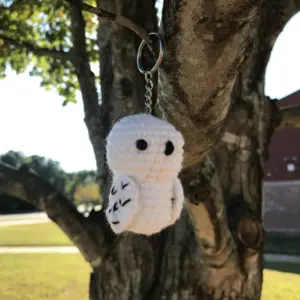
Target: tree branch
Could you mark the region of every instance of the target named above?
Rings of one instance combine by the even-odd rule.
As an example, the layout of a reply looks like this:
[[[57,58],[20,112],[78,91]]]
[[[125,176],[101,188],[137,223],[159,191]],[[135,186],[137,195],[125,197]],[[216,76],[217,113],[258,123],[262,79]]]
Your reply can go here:
[[[245,281],[245,289],[249,289],[249,299],[253,299],[259,294],[262,280],[262,245],[264,233],[262,218],[262,191],[263,169],[271,136],[279,120],[279,112],[275,101],[269,101],[264,95],[264,75],[274,41],[292,14],[291,8],[285,8],[285,1],[277,0],[275,4],[266,1],[257,9],[256,16],[252,20],[252,27],[248,32],[248,39],[252,39],[251,49],[241,71],[234,79],[234,88],[230,91],[231,105],[224,126],[224,130],[220,140],[213,146],[210,154],[217,169],[217,178],[212,177],[210,184],[201,181],[197,183],[197,175],[192,167],[190,171],[186,170],[196,186],[192,195],[188,187],[187,194],[188,206],[193,208],[189,210],[190,217],[195,220],[194,225],[195,233],[203,250],[207,252],[205,244],[216,245],[217,237],[226,245],[226,236],[231,245],[232,253],[231,257],[222,255],[229,258],[221,267],[228,273],[235,266],[233,270],[236,275],[254,274],[255,278],[253,282]],[[207,57],[213,54],[219,44],[214,44],[207,53]],[[217,110],[219,103],[219,93],[214,95],[215,103]],[[218,178],[222,184],[221,189],[213,182]],[[218,289],[217,285],[212,280],[211,287]],[[206,186],[207,194],[202,191],[202,185]],[[214,276],[214,271],[211,267],[208,272]],[[204,34],[211,27],[203,27]],[[210,121],[208,118],[203,125],[208,125]],[[208,130],[205,135],[213,134]],[[226,233],[220,234],[220,228]],[[223,215],[224,210],[226,211],[226,219]],[[198,202],[198,207],[193,204]],[[210,89],[204,89],[206,93]]]
[[[40,47],[29,42],[20,40],[18,41],[11,38],[2,34],[0,34],[0,40],[4,40],[4,44],[9,45],[16,47],[23,48],[27,51],[32,53],[38,56],[49,56],[57,59],[64,60],[70,60],[71,56],[70,57],[70,53],[59,50],[41,47]]]
[[[76,70],[76,73],[80,87],[84,107],[85,121],[88,130],[89,136],[95,155],[98,173],[102,175],[105,164],[105,146],[104,142],[105,136],[103,121],[104,121],[102,109],[99,103],[100,99],[98,94],[95,76],[91,69],[89,56],[87,51],[85,31],[85,21],[80,8],[81,2],[80,0],[73,0],[70,7],[71,13],[71,28],[73,43],[73,57],[72,62]]]
[[[262,165],[266,155],[266,149],[277,120],[272,114],[274,108],[264,96],[263,89],[265,68],[275,39],[290,16],[290,12],[284,11],[284,20],[280,19],[281,8],[285,1],[278,0],[275,7],[267,1],[262,5],[259,1],[229,2],[223,1],[221,6],[216,2],[209,6],[209,1],[198,1],[182,2],[175,8],[173,0],[165,1],[164,16],[164,24],[166,56],[160,71],[160,84],[163,88],[160,95],[160,105],[166,117],[176,125],[184,134],[187,146],[185,168],[182,174],[189,215],[192,221],[196,238],[201,247],[201,257],[209,266],[207,272],[212,278],[210,284],[212,289],[219,290],[217,280],[236,275],[239,281],[244,282],[243,276],[252,272],[257,276],[254,288],[247,282],[253,298],[257,295],[261,285],[260,275],[263,237],[261,183],[263,176]],[[199,164],[207,152],[217,169],[208,181],[202,174],[206,162]],[[189,80],[192,73],[194,80]],[[217,273],[214,266],[219,268]]]
[[[94,267],[99,266],[102,260],[102,258],[107,249],[106,246],[101,228],[93,227],[97,229],[97,233],[91,230],[86,218],[78,212],[74,204],[63,195],[57,191],[48,183],[36,175],[28,171],[27,168],[21,168],[18,170],[4,164],[0,164],[0,191],[20,198],[32,204],[47,213],[48,217],[62,229],[79,249],[87,261]]]
[[[235,79],[252,47],[253,41],[251,33],[257,20],[257,11],[260,5],[260,1],[253,1],[249,0],[241,2],[228,0],[220,2],[216,1],[180,1],[164,0],[162,28],[165,40],[165,56],[159,74],[160,85],[162,88],[160,92],[159,103],[166,118],[173,123],[183,134],[186,141],[184,166],[188,167],[200,162],[219,138],[223,123],[227,115],[231,99],[231,94]]]
[[[99,8],[94,7],[85,3],[81,3],[71,0],[65,0],[72,5],[74,5],[83,10],[96,15],[101,18],[105,18],[106,19],[114,22],[119,25],[124,26],[132,30],[133,31],[143,39],[150,45],[152,42],[147,32],[142,28],[133,22],[129,19],[110,12],[104,10]]]

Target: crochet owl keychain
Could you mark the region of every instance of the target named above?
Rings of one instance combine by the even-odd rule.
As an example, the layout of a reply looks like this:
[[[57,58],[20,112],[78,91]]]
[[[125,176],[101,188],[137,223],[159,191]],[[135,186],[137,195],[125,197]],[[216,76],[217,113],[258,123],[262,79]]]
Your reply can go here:
[[[159,68],[163,54],[162,43],[158,34],[152,32],[148,35],[154,35],[159,39],[160,47],[159,57],[154,67],[149,71],[145,71],[141,64],[141,56],[145,41],[143,40],[138,50],[137,63],[139,71],[144,74],[146,83],[145,104],[147,113],[127,116],[123,118],[114,125],[107,138],[107,163],[113,174],[113,181],[109,196],[109,203],[105,212],[108,221],[113,231],[118,234],[125,231],[148,235],[154,234],[171,225],[179,218],[183,206],[184,198],[182,185],[177,176],[182,167],[184,139],[182,135],[173,125],[166,121],[155,117],[151,115],[152,109],[152,90],[153,86],[152,75]]]

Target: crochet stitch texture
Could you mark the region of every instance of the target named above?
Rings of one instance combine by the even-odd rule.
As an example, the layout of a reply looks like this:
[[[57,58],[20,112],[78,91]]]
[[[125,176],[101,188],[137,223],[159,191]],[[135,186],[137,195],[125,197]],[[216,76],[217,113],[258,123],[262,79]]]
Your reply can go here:
[[[107,139],[107,163],[113,174],[113,181],[109,197],[109,203],[105,212],[108,221],[114,233],[120,233],[124,231],[129,231],[140,234],[150,235],[159,232],[164,228],[173,224],[179,217],[183,206],[184,198],[183,189],[178,174],[182,167],[184,139],[182,135],[172,124],[148,114],[138,114],[125,117],[114,125]]]

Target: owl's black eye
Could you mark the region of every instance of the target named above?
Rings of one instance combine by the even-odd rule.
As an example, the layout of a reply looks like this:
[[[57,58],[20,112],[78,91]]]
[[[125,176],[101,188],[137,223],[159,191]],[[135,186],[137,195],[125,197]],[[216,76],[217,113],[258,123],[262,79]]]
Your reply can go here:
[[[147,141],[144,140],[144,139],[140,139],[136,141],[136,145],[137,149],[143,151],[147,149],[148,145]]]
[[[164,154],[168,156],[171,155],[174,151],[174,146],[172,142],[170,141],[169,140],[166,144],[164,153],[166,153]]]

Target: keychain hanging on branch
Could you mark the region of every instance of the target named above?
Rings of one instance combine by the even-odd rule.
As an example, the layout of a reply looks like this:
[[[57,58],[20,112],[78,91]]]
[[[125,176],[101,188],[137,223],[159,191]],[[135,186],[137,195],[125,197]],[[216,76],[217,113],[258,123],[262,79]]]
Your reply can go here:
[[[138,70],[145,76],[145,113],[128,116],[123,118],[114,125],[107,138],[107,163],[113,174],[113,181],[109,196],[109,202],[106,211],[106,217],[114,233],[129,231],[139,234],[152,235],[173,224],[179,217],[183,207],[184,197],[182,185],[178,177],[182,165],[184,140],[182,134],[171,124],[152,115],[152,93],[153,85],[152,76],[158,69],[162,61],[163,55],[162,41],[157,33],[152,33],[148,35],[157,37],[159,41],[159,56],[152,70],[145,71],[141,63],[142,54],[146,41],[142,41],[138,50],[137,59]]]

